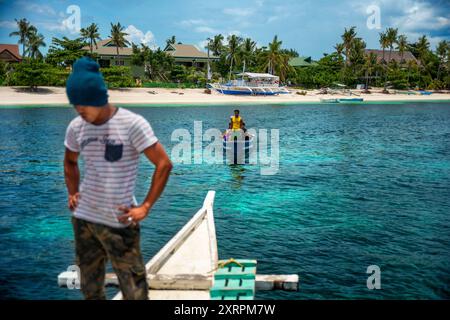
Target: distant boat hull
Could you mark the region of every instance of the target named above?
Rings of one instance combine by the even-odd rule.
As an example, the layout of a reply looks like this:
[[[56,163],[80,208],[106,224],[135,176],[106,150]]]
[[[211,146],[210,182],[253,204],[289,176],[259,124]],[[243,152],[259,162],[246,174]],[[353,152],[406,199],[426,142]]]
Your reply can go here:
[[[339,103],[338,99],[334,98],[320,98],[320,102],[325,103]]]
[[[232,130],[228,130],[224,136],[223,141],[223,149],[224,161],[228,163],[235,164],[244,164],[249,162],[250,152],[254,146],[253,142],[254,136],[247,134],[243,134],[239,132],[235,135]]]
[[[362,98],[342,98],[338,99],[339,104],[340,103],[357,102],[362,102],[365,100]]]
[[[291,93],[284,87],[261,87],[239,86],[235,86],[215,84],[208,84],[208,88],[213,89],[219,93],[227,95],[237,95],[260,96],[272,96],[282,94],[287,94]]]

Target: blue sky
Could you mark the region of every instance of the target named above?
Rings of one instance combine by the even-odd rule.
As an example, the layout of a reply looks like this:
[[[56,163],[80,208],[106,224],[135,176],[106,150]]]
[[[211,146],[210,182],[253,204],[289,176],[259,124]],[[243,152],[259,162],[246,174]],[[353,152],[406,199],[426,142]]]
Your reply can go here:
[[[275,33],[283,42],[283,47],[296,49],[300,54],[319,59],[324,52],[332,52],[335,44],[339,41],[345,27],[356,26],[358,34],[366,41],[368,48],[379,48],[378,33],[388,27],[398,27],[400,33],[406,34],[409,40],[415,40],[424,33],[429,37],[433,48],[441,40],[450,40],[450,0],[371,0],[367,1],[355,0],[230,0],[226,1],[206,0],[174,0],[168,1],[124,0],[120,1],[70,0],[29,1],[21,0],[0,0],[0,43],[17,43],[17,37],[9,37],[9,33],[15,30],[14,19],[26,18],[34,24],[45,37],[48,48],[53,36],[75,38],[77,33],[72,24],[65,22],[74,12],[67,9],[72,5],[79,6],[81,28],[95,21],[99,26],[102,37],[108,37],[111,22],[119,22],[126,27],[132,41],[145,43],[152,46],[164,46],[165,40],[175,34],[178,41],[202,47],[206,38],[221,33],[225,35],[234,34],[254,39],[260,45],[265,45],[272,40]],[[371,5],[379,8],[381,29],[367,27],[367,20],[374,11],[366,12]]]

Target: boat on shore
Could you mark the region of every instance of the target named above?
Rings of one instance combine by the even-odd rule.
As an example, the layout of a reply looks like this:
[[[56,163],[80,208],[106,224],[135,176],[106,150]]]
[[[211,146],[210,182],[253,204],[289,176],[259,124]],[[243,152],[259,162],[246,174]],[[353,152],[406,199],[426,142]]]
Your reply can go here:
[[[340,103],[346,103],[359,102],[363,102],[364,100],[364,98],[339,98],[338,101]]]
[[[237,80],[231,80],[227,83],[223,84],[219,83],[209,83],[207,86],[208,88],[225,95],[238,95],[267,96],[283,94],[289,94],[290,91],[279,85],[279,77],[268,73],[258,73],[244,72],[237,75],[242,77]]]
[[[239,260],[231,259],[222,261],[218,259],[218,251],[213,210],[215,191],[209,191],[201,207],[197,212],[160,250],[146,265],[147,278],[149,285],[149,299],[156,300],[197,300],[250,298],[248,285],[244,286],[238,284],[243,282],[248,284],[249,273],[243,273],[244,281],[238,281],[235,287],[218,287],[225,283],[231,283],[234,281],[223,281],[224,275],[228,269],[233,270],[229,276],[236,280],[236,268],[240,270],[240,264],[243,270],[250,263],[256,264],[256,260]],[[253,273],[253,290],[275,290],[298,291],[298,275],[256,275],[256,267],[252,268],[247,268]],[[58,277],[58,285],[62,287],[71,285],[78,276],[73,270],[62,272]],[[105,278],[107,286],[118,286],[118,279],[114,273],[108,273]],[[122,295],[119,291],[112,299],[122,300]]]
[[[320,102],[325,103],[339,103],[338,99],[336,98],[320,98]]]
[[[364,100],[364,98],[320,98],[320,102],[323,103],[348,103],[363,102]]]

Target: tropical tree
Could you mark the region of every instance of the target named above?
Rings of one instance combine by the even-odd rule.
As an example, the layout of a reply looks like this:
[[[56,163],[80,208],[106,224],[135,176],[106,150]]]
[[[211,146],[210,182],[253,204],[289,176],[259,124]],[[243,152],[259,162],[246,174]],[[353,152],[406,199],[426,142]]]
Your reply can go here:
[[[70,39],[66,37],[59,39],[54,37],[52,40],[52,44],[50,45],[48,53],[46,57],[46,61],[54,65],[58,65],[66,67],[71,67],[76,60],[86,54],[86,51],[82,49],[86,44],[82,38]]]
[[[443,67],[444,65],[445,67],[446,58],[448,58],[448,53],[450,49],[449,44],[450,43],[445,40],[443,40],[439,42],[436,49],[436,53],[439,59],[439,62],[437,74],[437,79],[440,79],[440,74]]]
[[[343,43],[345,50],[346,61],[346,65],[349,65],[350,61],[350,53],[353,42],[356,37],[356,27],[354,26],[349,29],[345,28],[344,33],[341,37],[343,41]]]
[[[44,36],[36,31],[33,31],[29,36],[27,42],[27,48],[25,52],[26,53],[28,53],[28,56],[35,59],[41,59],[44,57],[43,56],[39,49],[40,47],[44,47],[47,45],[44,41]]]
[[[276,34],[273,40],[269,45],[267,49],[263,51],[264,61],[264,68],[268,73],[273,74],[275,70],[275,66],[280,63],[281,63],[282,57],[281,49],[282,41],[279,41],[277,36]]]
[[[210,48],[215,56],[219,56],[223,50],[224,45],[223,44],[224,37],[222,34],[218,34],[213,37]]]
[[[239,58],[240,52],[240,47],[242,40],[243,39],[239,37],[233,34],[234,35],[230,35],[227,39],[228,40],[227,53],[226,59],[229,61],[230,65],[229,79],[231,79],[231,76],[233,68],[233,64],[237,64]]]
[[[167,39],[166,42],[166,47],[172,44],[176,44],[176,37],[174,34],[173,36]]]
[[[244,67],[248,67],[249,63],[253,61],[256,46],[256,42],[254,41],[250,38],[246,38],[241,45],[240,56],[241,61],[243,61]]]
[[[276,34],[273,40],[266,49],[266,47],[261,48],[261,54],[262,69],[267,71],[268,73],[272,74],[276,73],[282,81],[284,81],[288,72],[294,70],[289,64],[290,55],[284,53],[281,47],[282,41],[278,40]]]
[[[11,37],[14,36],[19,36],[19,40],[18,43],[23,45],[22,46],[22,55],[25,55],[26,47],[28,40],[33,33],[37,32],[37,29],[28,22],[27,19],[24,18],[19,20],[15,19],[16,23],[17,23],[18,31],[11,32],[9,36]]]
[[[95,45],[97,49],[97,40],[101,40],[99,32],[98,25],[94,23],[93,23],[86,28],[82,28],[80,31],[80,34],[83,40],[87,41],[89,42],[90,52],[92,56],[93,50],[93,45]]]
[[[402,64],[404,61],[404,53],[407,49],[408,48],[407,37],[404,35],[399,35],[397,39],[397,49],[399,52],[401,56],[401,60],[400,63]]]
[[[342,57],[343,51],[344,53],[345,48],[343,43],[339,43],[334,46],[335,52],[336,52],[338,56]]]
[[[394,45],[397,41],[398,28],[388,28],[386,31],[386,39],[389,49],[389,55],[388,60],[390,63],[391,59],[391,55],[393,48]]]
[[[116,59],[118,59],[119,55],[119,49],[124,47],[130,44],[130,42],[125,38],[128,34],[123,31],[124,27],[119,22],[116,24],[111,23],[111,33],[110,38],[111,36],[111,42],[116,48]]]
[[[365,91],[368,91],[369,84],[369,80],[371,76],[375,70],[377,66],[377,57],[375,53],[371,52],[370,54],[366,55],[365,56],[365,61],[364,66],[366,78],[366,82]]]
[[[379,32],[379,42],[382,49],[382,62],[383,64],[386,63],[385,56],[385,50],[388,46],[389,48],[389,39],[386,34],[386,33],[381,32],[380,34]]]
[[[384,73],[385,77],[384,84],[384,92],[387,92],[386,88],[387,82],[387,62],[385,58],[385,49],[389,47],[390,43],[390,40],[387,34],[388,33],[382,32],[380,33],[379,34],[379,42],[382,49],[382,63],[384,67]]]
[[[417,57],[420,63],[419,66],[419,71],[421,75],[421,79],[424,79],[424,72],[429,73],[428,70],[431,66],[428,60],[428,58],[430,54],[430,49],[429,51],[430,44],[426,36],[422,35],[417,41],[414,45],[415,46],[415,50],[417,54]],[[426,81],[423,81],[424,86]]]

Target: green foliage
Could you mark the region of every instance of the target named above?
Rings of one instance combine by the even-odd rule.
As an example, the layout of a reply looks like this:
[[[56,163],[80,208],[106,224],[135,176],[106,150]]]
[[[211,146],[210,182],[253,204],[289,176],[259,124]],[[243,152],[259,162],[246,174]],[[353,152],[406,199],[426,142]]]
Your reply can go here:
[[[7,69],[8,65],[4,61],[0,60],[0,85],[4,85],[3,84],[6,78],[7,74]]]
[[[6,80],[6,85],[24,86],[28,86],[32,88],[36,88],[39,86],[64,86],[69,74],[67,70],[55,67],[47,63],[33,59],[24,59],[22,63],[14,64],[13,71]]]
[[[135,82],[132,76],[131,69],[130,67],[118,66],[113,66],[108,68],[102,68],[101,71],[104,77],[104,79],[107,84],[109,88],[114,88],[131,87],[135,86]]]
[[[144,82],[141,87],[150,88],[166,88],[170,89],[185,88],[202,88],[205,86],[194,84],[196,83],[185,83],[181,82],[179,83],[167,82],[163,82],[154,81],[150,82]]]
[[[47,62],[55,66],[71,67],[76,60],[88,53],[82,49],[86,44],[82,38],[70,39],[63,37],[62,39],[54,38],[52,40],[52,44],[49,49],[46,59]]]

